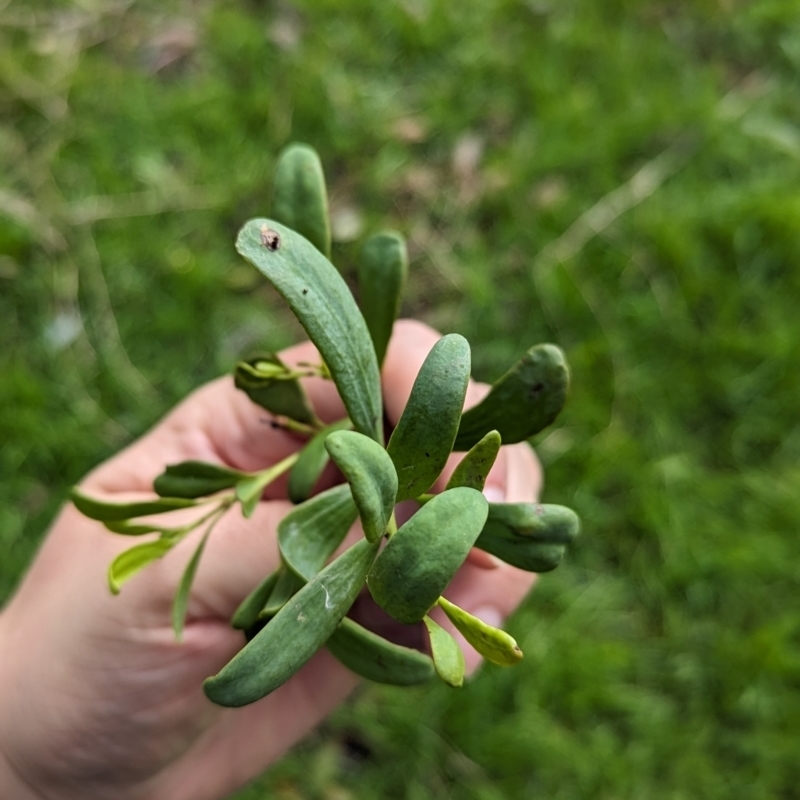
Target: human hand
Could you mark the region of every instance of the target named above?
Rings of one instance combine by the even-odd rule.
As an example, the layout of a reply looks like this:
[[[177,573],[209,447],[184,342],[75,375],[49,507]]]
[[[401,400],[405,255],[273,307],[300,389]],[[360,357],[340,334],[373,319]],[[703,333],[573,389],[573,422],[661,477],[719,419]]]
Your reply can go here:
[[[118,598],[109,594],[105,577],[108,563],[130,544],[68,506],[62,510],[18,591],[0,617],[0,796],[23,800],[98,799],[209,800],[220,799],[258,774],[335,708],[359,681],[324,649],[284,685],[259,702],[237,710],[212,705],[202,693],[202,679],[217,672],[243,645],[242,633],[231,628],[228,621],[244,596],[279,563],[275,532],[279,521],[289,510],[284,479],[270,485],[251,520],[232,512],[221,520],[210,537],[191,592],[183,643],[175,642],[169,612],[176,585],[196,543],[195,534],[127,584]],[[153,479],[167,464],[195,458],[253,472],[272,465],[299,448],[297,436],[265,423],[265,414],[225,377],[208,384],[186,399],[149,433],[91,473],[81,484],[86,493],[117,501],[149,495]],[[534,578],[475,549],[446,591],[447,598],[493,625],[500,625],[529,589]],[[422,361],[440,335],[420,322],[398,321],[383,370],[384,401],[391,424],[399,419]],[[485,487],[490,500],[531,501],[538,495],[542,475],[531,449],[523,443],[502,448]],[[311,377],[303,382],[318,415],[328,423],[346,414],[331,382]],[[281,354],[287,364],[314,360],[314,346],[305,342]],[[470,383],[466,405],[477,403],[487,388]],[[464,649],[469,670],[481,659],[456,633]],[[452,458],[434,491],[442,489],[457,460]]]

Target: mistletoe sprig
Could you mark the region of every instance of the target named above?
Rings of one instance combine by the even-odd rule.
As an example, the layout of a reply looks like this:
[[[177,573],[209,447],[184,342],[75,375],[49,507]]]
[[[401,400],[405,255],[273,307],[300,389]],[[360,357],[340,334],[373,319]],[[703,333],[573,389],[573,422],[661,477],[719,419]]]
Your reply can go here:
[[[362,246],[358,274],[361,309],[330,259],[330,228],[325,180],[317,153],[305,145],[291,145],[282,154],[277,165],[273,219],[250,219],[239,232],[235,247],[281,294],[319,351],[323,363],[290,368],[272,353],[235,365],[235,385],[284,426],[309,438],[299,452],[255,474],[194,460],[171,465],[154,480],[155,499],[126,503],[102,502],[73,489],[75,507],[117,534],[155,537],[118,555],[107,573],[112,593],[196,529],[205,529],[177,588],[173,611],[174,633],[181,639],[191,586],[206,542],[218,520],[236,506],[249,518],[269,483],[288,472],[289,497],[297,506],[278,524],[279,567],[263,579],[238,608],[230,623],[245,633],[246,645],[220,672],[203,683],[208,698],[222,706],[242,706],[262,698],[283,684],[323,645],[353,671],[374,681],[411,686],[437,675],[452,687],[464,681],[464,656],[454,638],[428,615],[437,606],[485,659],[504,666],[518,662],[523,654],[510,634],[482,622],[442,596],[472,547],[480,548],[523,570],[543,572],[556,568],[579,529],[578,517],[567,507],[534,503],[489,503],[481,492],[502,443],[521,442],[554,422],[566,399],[570,375],[562,352],[550,343],[532,347],[495,383],[482,403],[462,414],[471,365],[469,344],[461,335],[446,335],[434,346],[420,369],[404,412],[385,447],[380,372],[408,273],[404,237],[394,232],[375,233]],[[365,585],[376,603],[400,623],[426,625],[431,655],[392,643],[345,616]],[[327,426],[317,416],[299,380],[312,374],[334,381],[348,416]],[[195,520],[173,528],[150,523],[152,516],[189,507],[198,511]],[[315,483],[331,459],[347,482],[313,496]],[[454,450],[466,453],[442,493],[428,493]],[[398,528],[394,511],[397,502],[415,498],[422,508]],[[358,518],[364,537],[331,560]]]

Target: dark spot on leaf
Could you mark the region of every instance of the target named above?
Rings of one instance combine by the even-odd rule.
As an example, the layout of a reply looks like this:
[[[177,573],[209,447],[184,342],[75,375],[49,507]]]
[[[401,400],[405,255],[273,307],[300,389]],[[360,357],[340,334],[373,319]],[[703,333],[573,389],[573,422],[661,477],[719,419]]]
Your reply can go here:
[[[528,393],[530,398],[534,398],[543,392],[545,388],[544,384],[540,382],[534,385],[530,388]]]
[[[425,456],[429,458],[430,457],[429,452],[428,454],[426,451]]]
[[[305,295],[309,292],[308,288],[303,288],[302,290],[302,294]]]
[[[261,242],[263,246],[272,251],[277,251],[281,244],[280,236],[277,231],[270,228],[266,225],[263,225],[260,230]]]

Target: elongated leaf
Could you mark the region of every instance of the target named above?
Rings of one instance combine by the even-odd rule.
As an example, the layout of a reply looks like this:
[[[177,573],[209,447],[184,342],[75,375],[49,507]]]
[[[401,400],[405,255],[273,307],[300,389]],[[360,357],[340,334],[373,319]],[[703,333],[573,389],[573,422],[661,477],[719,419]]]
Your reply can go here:
[[[563,353],[556,345],[542,344],[533,347],[504,375],[493,386],[490,392],[481,403],[465,412],[461,420],[454,446],[454,450],[467,450],[475,444],[489,431],[498,430],[505,444],[515,443],[526,439],[542,430],[554,421],[565,404],[569,386],[569,371]]]
[[[280,568],[267,575],[263,581],[254,588],[238,607],[231,621],[232,627],[242,630],[249,628],[256,623],[262,610],[265,606],[273,591],[280,575]]]
[[[190,591],[196,574],[197,569],[209,535],[213,526],[210,526],[204,534],[185,569],[176,592],[172,610],[172,622],[177,641],[182,641]]]
[[[209,699],[220,705],[232,707],[246,705],[265,696],[277,688],[302,667],[331,635],[354,601],[374,560],[379,545],[360,540],[306,584],[250,642],[215,676],[204,681],[204,690]]]
[[[289,570],[304,580],[311,580],[339,546],[357,517],[357,510],[349,485],[343,484],[319,494],[294,509],[281,520],[278,527],[278,540],[282,559]]]
[[[327,193],[323,169],[318,154],[311,147],[301,144],[291,144],[281,152],[276,168],[273,212],[275,219],[304,236],[324,255],[329,259],[331,238]]]
[[[473,489],[458,487],[434,497],[403,525],[391,538],[376,560],[367,580],[369,590],[377,604],[400,622],[411,623],[420,621],[437,600],[467,556],[484,525],[488,511],[488,503],[481,493]]]
[[[219,491],[233,487],[242,478],[248,477],[247,473],[210,463],[195,461],[187,461],[167,466],[165,471],[154,480],[154,490],[162,497],[196,498],[209,495]]]
[[[184,528],[169,528],[148,523],[135,523],[128,520],[112,521],[114,520],[107,520],[102,523],[108,530],[122,535],[137,536],[155,532],[163,534],[166,536],[176,535],[184,530]]]
[[[475,650],[486,659],[500,666],[510,666],[516,664],[522,659],[523,655],[515,640],[506,632],[489,625],[442,597],[438,600],[440,606],[453,624]]]
[[[309,498],[316,483],[330,460],[328,452],[325,446],[325,440],[330,433],[340,430],[348,430],[353,427],[350,419],[344,419],[327,426],[312,437],[304,446],[300,452],[298,460],[290,472],[288,486],[289,499],[295,503],[300,503]]]
[[[428,355],[417,376],[408,402],[387,446],[387,451],[395,465],[399,482],[397,501],[416,497],[428,490],[442,471],[452,448],[462,411],[470,370],[470,352],[467,340],[456,334],[450,334],[439,340]]]
[[[458,688],[463,685],[466,667],[463,653],[457,642],[448,632],[429,617],[425,616],[423,620],[428,630],[434,665],[437,673],[441,679],[451,687]]]
[[[383,362],[388,343],[391,337],[394,322],[398,315],[408,271],[408,258],[405,240],[398,232],[381,232],[367,239],[362,248],[358,268],[358,278],[362,311],[373,342],[379,365]]]
[[[495,461],[502,443],[500,435],[497,431],[491,431],[472,447],[455,469],[447,485],[447,489],[463,486],[483,491],[488,474]]]
[[[431,658],[416,650],[393,643],[370,631],[348,618],[344,618],[325,645],[337,659],[352,671],[359,675],[375,682],[396,685],[413,685],[425,682],[432,678],[435,672]]]
[[[318,421],[305,392],[297,378],[288,376],[290,372],[277,355],[270,353],[251,360],[237,363],[234,373],[234,381],[237,388],[245,392],[253,402],[274,414],[286,417],[308,425],[316,425]]]
[[[579,533],[580,521],[575,512],[566,507],[558,505],[530,503],[491,503],[486,523],[475,546],[500,558],[513,566],[532,572],[547,572],[557,567],[563,557],[566,547]]]
[[[70,496],[72,501],[78,510],[87,517],[99,521],[119,521],[137,517],[163,513],[197,505],[195,500],[179,498],[161,498],[157,500],[114,503],[92,498],[86,495],[76,487],[72,488]]]
[[[176,540],[164,538],[141,544],[123,552],[114,559],[108,570],[108,581],[110,590],[114,594],[118,594],[123,584],[135,575],[145,567],[162,557],[176,544]]]
[[[390,518],[393,512],[398,485],[397,475],[391,459],[380,445],[362,434],[350,431],[339,431],[331,434],[325,441],[326,448],[350,485],[366,538],[370,541],[376,541],[384,535]]]
[[[278,578],[268,599],[261,610],[258,616],[259,619],[267,619],[273,617],[305,583],[305,580],[299,577],[284,566],[278,570]]]
[[[379,368],[367,327],[346,284],[335,268],[308,240],[277,222],[266,219],[254,219],[245,224],[238,235],[236,247],[239,253],[258,268],[273,284],[286,301],[319,351],[329,370],[356,430],[382,443],[382,406]],[[281,244],[275,249],[263,244],[264,231],[273,231],[279,235]]]

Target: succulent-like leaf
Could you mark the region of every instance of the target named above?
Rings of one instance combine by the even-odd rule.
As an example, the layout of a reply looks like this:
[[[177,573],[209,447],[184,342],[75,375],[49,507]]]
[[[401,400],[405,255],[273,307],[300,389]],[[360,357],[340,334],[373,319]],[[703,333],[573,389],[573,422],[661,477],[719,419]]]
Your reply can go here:
[[[242,630],[249,628],[257,622],[260,614],[272,594],[281,572],[280,568],[267,575],[242,602],[237,609],[231,621],[232,627]]]
[[[302,588],[254,638],[218,674],[204,681],[204,690],[209,699],[222,706],[234,707],[249,704],[265,696],[281,685],[304,665],[332,634],[354,601],[374,560],[379,545],[362,539],[331,563]]]
[[[144,568],[164,555],[176,544],[176,539],[162,538],[135,546],[123,552],[115,558],[109,568],[107,576],[110,590],[115,595],[119,593],[122,585]]]
[[[305,238],[277,222],[266,219],[254,219],[246,223],[239,233],[236,245],[239,253],[258,268],[273,284],[286,301],[319,351],[329,370],[356,430],[382,443],[382,406],[379,368],[367,327],[345,282],[332,264]]]
[[[305,501],[311,494],[316,483],[330,460],[328,452],[325,446],[325,441],[328,435],[338,430],[348,430],[353,427],[351,421],[346,418],[325,427],[311,438],[304,446],[300,452],[298,460],[292,468],[289,475],[288,490],[289,499],[296,504]]]
[[[172,622],[177,641],[182,640],[189,597],[192,584],[209,535],[213,526],[209,526],[201,539],[185,569],[177,589],[172,610]]]
[[[397,685],[414,685],[428,681],[434,674],[434,667],[430,657],[416,650],[393,643],[367,629],[350,619],[344,618],[325,645],[337,659],[349,669],[359,675],[375,682]]]
[[[502,443],[500,435],[497,431],[490,431],[470,449],[455,469],[447,485],[447,489],[463,486],[483,491],[488,474],[495,461]]]
[[[315,576],[341,543],[357,517],[357,509],[348,484],[342,484],[317,495],[298,506],[283,518],[278,525],[278,541],[283,562],[295,575],[305,580],[310,580]]]
[[[383,448],[374,441],[360,433],[349,431],[339,431],[331,434],[325,441],[326,449],[350,485],[353,497],[361,519],[364,534],[369,541],[376,541],[384,535],[394,508],[398,485],[397,475],[391,459]]]
[[[206,496],[228,488],[232,488],[240,479],[248,477],[247,473],[210,463],[197,461],[185,461],[180,463],[167,466],[164,472],[155,479],[153,484],[155,492],[162,497],[196,498]]]
[[[125,502],[117,503],[96,499],[84,494],[79,488],[73,487],[70,496],[73,503],[80,512],[86,517],[103,522],[125,520],[137,517],[163,513],[197,505],[196,500],[181,498],[160,498],[156,500]]]
[[[326,257],[330,258],[331,236],[327,194],[323,169],[318,155],[314,149],[307,145],[295,143],[286,147],[279,156],[275,177],[273,212],[275,219],[304,236]]]
[[[278,570],[278,578],[268,599],[259,613],[258,619],[268,619],[274,616],[291,598],[305,583],[304,579],[300,578],[284,566]]]
[[[297,377],[287,377],[291,373],[276,354],[270,353],[251,360],[238,362],[234,371],[234,381],[237,388],[245,392],[253,402],[272,413],[309,425],[316,425],[318,421],[304,390]]]
[[[398,315],[408,271],[408,258],[405,240],[399,233],[389,231],[376,234],[367,239],[362,248],[358,268],[358,279],[362,312],[371,335],[379,365],[383,362],[388,343],[391,337],[394,322]]]
[[[437,673],[441,679],[451,687],[457,688],[463,685],[466,667],[463,652],[451,634],[426,615],[423,620],[428,630],[434,665]]]
[[[491,626],[442,597],[438,600],[440,606],[453,624],[478,653],[491,662],[501,666],[510,666],[516,664],[522,659],[523,655],[515,640],[506,632]]]
[[[442,471],[452,448],[462,411],[470,370],[470,351],[468,342],[458,334],[451,334],[440,339],[429,353],[417,376],[408,402],[387,446],[387,451],[395,465],[399,483],[397,501],[416,497],[428,490]]]
[[[542,344],[533,347],[493,385],[490,392],[481,403],[465,412],[461,420],[454,446],[454,450],[468,450],[488,432],[494,429],[500,432],[503,443],[508,444],[519,442],[539,432],[554,421],[564,406],[569,388],[569,371],[563,353],[556,345]]]
[[[437,600],[467,556],[484,525],[488,511],[488,503],[481,493],[473,489],[458,487],[434,497],[403,525],[390,539],[378,557],[368,577],[367,584],[372,597],[390,615],[401,622],[412,623],[419,622]]]
[[[560,505],[529,503],[490,503],[486,522],[475,546],[500,558],[511,565],[524,570],[540,573],[549,571],[557,567],[563,557],[566,547],[579,534],[580,524],[578,516],[569,508]]]

